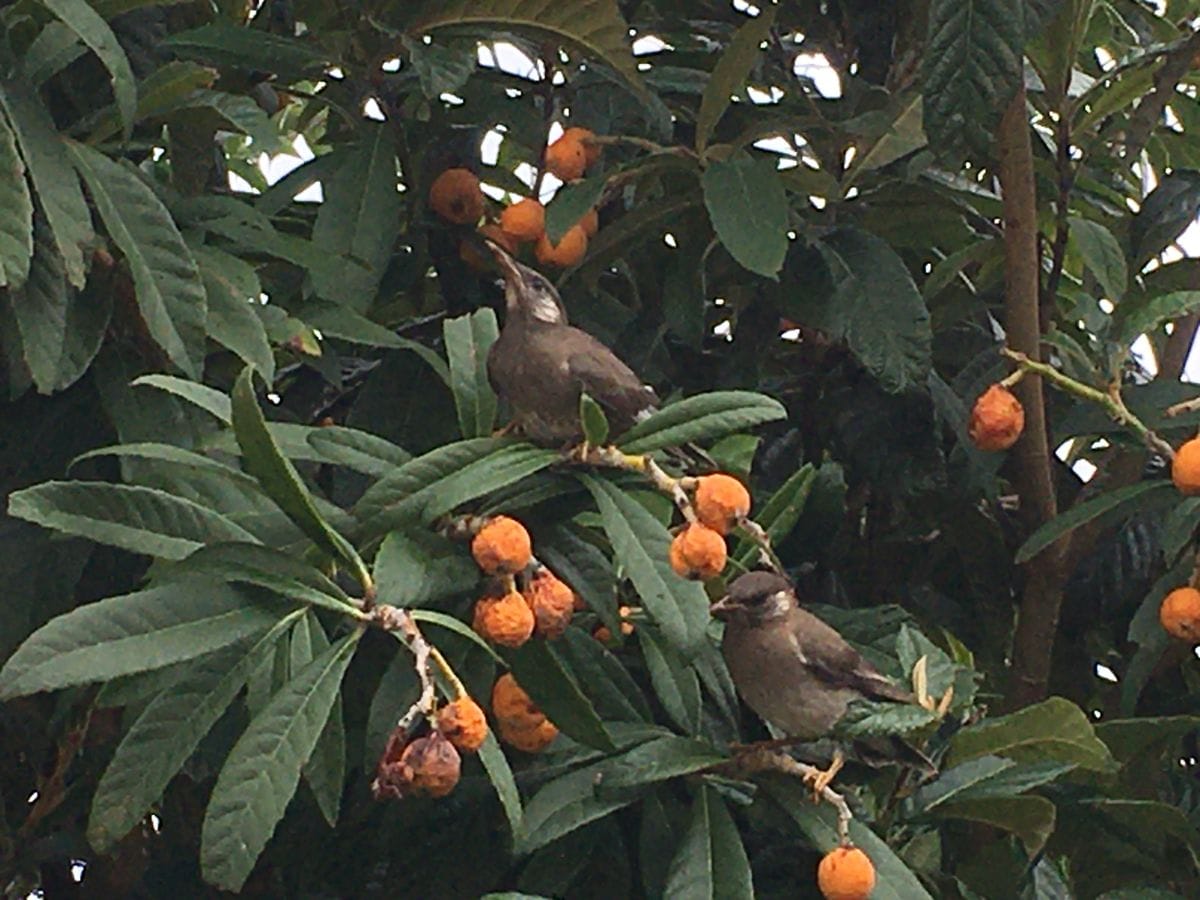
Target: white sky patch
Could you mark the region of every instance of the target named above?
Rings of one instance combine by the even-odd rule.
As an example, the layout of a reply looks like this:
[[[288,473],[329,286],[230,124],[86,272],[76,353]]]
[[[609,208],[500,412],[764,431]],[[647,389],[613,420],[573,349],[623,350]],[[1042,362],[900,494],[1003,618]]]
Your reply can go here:
[[[486,165],[495,165],[498,161],[500,148],[504,138],[503,134],[495,129],[491,129],[485,135],[481,142],[481,161]]]
[[[756,140],[753,145],[755,148],[789,157],[795,157],[797,153],[796,149],[788,139],[779,135]]]
[[[481,189],[484,194],[499,202],[507,202],[508,198],[508,192],[497,186],[485,182],[481,182]]]
[[[1094,669],[1096,677],[1102,680],[1112,683],[1118,683],[1119,679],[1115,672],[1105,664],[1097,662]]]
[[[363,105],[363,111],[365,116],[370,119],[378,121],[385,121],[386,118],[376,98],[372,97],[366,100]]]
[[[804,53],[796,56],[793,66],[794,75],[810,78],[813,82],[821,96],[830,99],[840,98],[842,94],[840,78],[823,54]]]
[[[381,70],[388,72],[399,72],[401,65],[401,61],[399,57],[395,57],[384,61],[381,65]]]
[[[663,235],[664,244],[671,248],[678,248],[677,240],[673,234],[668,232]]]
[[[638,56],[648,55],[661,52],[665,50],[675,50],[673,46],[668,44],[657,35],[647,34],[639,37],[633,41],[632,47],[633,55]]]

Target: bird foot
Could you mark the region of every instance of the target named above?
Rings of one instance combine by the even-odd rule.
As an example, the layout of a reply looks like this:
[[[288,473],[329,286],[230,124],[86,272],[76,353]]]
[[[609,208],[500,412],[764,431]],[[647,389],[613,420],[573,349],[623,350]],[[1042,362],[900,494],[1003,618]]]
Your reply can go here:
[[[814,796],[814,802],[819,802],[825,789],[831,784],[844,765],[844,757],[839,751],[835,755],[828,768],[824,770],[816,770],[803,780],[812,788]]]

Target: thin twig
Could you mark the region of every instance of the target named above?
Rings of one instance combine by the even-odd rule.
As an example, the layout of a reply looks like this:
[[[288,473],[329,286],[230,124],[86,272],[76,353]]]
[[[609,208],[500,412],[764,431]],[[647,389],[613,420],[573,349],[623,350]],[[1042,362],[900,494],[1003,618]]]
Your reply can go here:
[[[778,574],[786,577],[786,573],[781,561],[773,549],[769,536],[764,528],[752,519],[746,518],[739,523],[741,527],[753,542],[757,545],[762,562]]]
[[[403,641],[414,657],[414,668],[421,685],[421,691],[419,697],[398,721],[396,728],[400,730],[409,730],[421,716],[428,718],[433,715],[436,707],[436,687],[430,668],[430,658],[436,659],[443,673],[450,671],[440,653],[428,643],[409,612],[381,603],[374,611],[376,621],[381,628],[394,634]]]
[[[1165,410],[1164,415],[1169,418],[1200,410],[1200,397],[1180,402],[1169,407]]]
[[[811,782],[824,774],[821,769],[801,762],[782,752],[764,748],[738,754],[733,759],[714,768],[736,774],[750,775],[762,772],[777,772]],[[839,839],[843,845],[850,844],[849,825],[853,816],[844,796],[828,786],[819,791],[820,798],[831,804],[837,810]]]
[[[1130,411],[1123,401],[1118,384],[1114,384],[1105,392],[1071,378],[1049,364],[1032,360],[1025,354],[1006,347],[1001,350],[1002,354],[1017,363],[1023,370],[1040,376],[1066,392],[1102,406],[1114,421],[1135,433],[1148,448],[1170,460],[1174,458],[1174,451],[1171,446]]]

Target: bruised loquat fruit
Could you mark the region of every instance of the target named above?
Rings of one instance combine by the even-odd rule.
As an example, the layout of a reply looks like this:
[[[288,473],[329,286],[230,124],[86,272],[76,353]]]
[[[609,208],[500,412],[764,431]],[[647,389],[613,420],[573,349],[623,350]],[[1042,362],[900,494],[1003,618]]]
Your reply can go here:
[[[977,448],[984,451],[999,451],[1008,449],[1019,439],[1024,426],[1024,411],[1020,402],[1007,387],[998,383],[992,385],[977,399],[972,411],[968,429],[969,438]]]
[[[519,724],[531,725],[539,722],[546,717],[519,684],[511,673],[504,673],[494,683],[491,700],[492,710],[498,721],[515,721]]]
[[[1200,436],[1187,441],[1177,450],[1172,462],[1171,473],[1173,482],[1178,490],[1185,495],[1200,495]]]
[[[555,639],[561,636],[570,624],[574,613],[575,595],[574,591],[547,568],[542,567],[530,580],[522,593],[535,618],[535,634],[548,639]]]
[[[376,776],[371,788],[376,799],[399,799],[410,796],[443,797],[450,793],[458,783],[461,771],[461,757],[451,742],[438,731],[408,742],[406,733],[400,728],[389,736],[387,745],[377,767]]]
[[[513,591],[498,597],[485,597],[478,600],[474,608],[473,629],[486,640],[505,647],[514,648],[521,646],[532,636],[535,625],[534,613],[520,593]]]
[[[817,876],[819,888],[825,900],[867,900],[875,886],[876,878],[875,868],[868,856],[861,850],[855,847],[837,847],[824,856],[819,864]]]
[[[1200,641],[1200,590],[1189,586],[1174,589],[1165,597],[1160,606],[1159,617],[1162,627],[1171,635],[1180,639],[1195,642]]]
[[[478,177],[466,168],[452,168],[441,172],[431,185],[429,195],[429,205],[438,215],[450,222],[461,225],[474,224],[482,217],[484,209],[484,200]]]
[[[724,538],[717,532],[702,523],[697,522],[686,526],[675,537],[670,545],[669,562],[675,572],[682,577],[693,580],[705,580],[718,576],[725,567],[727,559],[727,550]]]
[[[588,238],[581,225],[577,224],[568,229],[557,244],[553,244],[545,233],[539,238],[535,248],[535,255],[540,263],[564,268],[577,264],[587,254]]]
[[[472,540],[471,548],[472,556],[483,571],[489,574],[514,574],[524,569],[532,559],[532,546],[530,537],[524,526],[516,520],[506,516],[496,516],[488,521],[476,534]]]
[[[700,522],[722,535],[728,534],[731,529],[749,514],[751,502],[750,494],[740,481],[729,475],[720,473],[700,477],[697,482],[694,501],[695,510]]]
[[[486,717],[481,707],[470,696],[462,696],[440,708],[437,713],[437,729],[459,750],[465,752],[476,752],[484,742],[488,732]]]

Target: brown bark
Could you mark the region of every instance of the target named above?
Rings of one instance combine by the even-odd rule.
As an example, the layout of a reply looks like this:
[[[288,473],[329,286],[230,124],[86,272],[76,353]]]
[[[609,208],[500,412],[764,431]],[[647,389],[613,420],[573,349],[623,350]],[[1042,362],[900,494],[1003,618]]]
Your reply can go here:
[[[1037,211],[1032,152],[1025,91],[1021,87],[1004,114],[997,134],[998,172],[1003,198],[1005,256],[1005,325],[1008,346],[1040,361],[1039,282],[1040,262],[1037,241]],[[1006,704],[1012,709],[1042,700],[1046,693],[1065,580],[1064,563],[1065,541],[1060,539],[1024,565],[1024,584],[1013,643],[1011,681]],[[1025,409],[1025,431],[1013,450],[1014,484],[1021,501],[1021,516],[1028,532],[1057,515],[1057,503],[1052,477],[1052,461],[1045,416],[1044,389],[1040,378],[1026,377],[1014,390]]]

